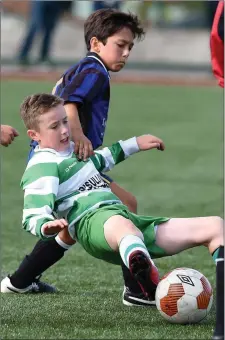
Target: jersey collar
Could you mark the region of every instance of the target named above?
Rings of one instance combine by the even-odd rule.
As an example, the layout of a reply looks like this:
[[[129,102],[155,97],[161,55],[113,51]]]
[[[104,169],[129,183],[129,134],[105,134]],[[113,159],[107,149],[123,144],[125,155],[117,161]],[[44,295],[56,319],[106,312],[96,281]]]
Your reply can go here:
[[[71,141],[69,146],[67,150],[58,152],[58,151],[55,150],[50,148],[40,148],[40,146],[38,145],[35,147],[34,152],[35,153],[45,152],[49,152],[54,154],[58,156],[64,157],[69,156],[72,152],[73,154],[74,148],[74,142]]]
[[[88,52],[87,55],[88,58],[92,58],[97,60],[103,67],[107,73],[109,78],[110,78],[110,75],[107,68],[106,67],[103,61],[97,53],[93,52]]]

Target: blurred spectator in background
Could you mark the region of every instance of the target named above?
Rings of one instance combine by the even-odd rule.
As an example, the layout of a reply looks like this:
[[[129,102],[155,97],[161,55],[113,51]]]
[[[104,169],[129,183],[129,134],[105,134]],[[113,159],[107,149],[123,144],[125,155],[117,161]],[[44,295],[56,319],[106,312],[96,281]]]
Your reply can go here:
[[[19,62],[24,65],[29,65],[29,55],[34,39],[39,32],[43,35],[42,40],[38,62],[53,65],[53,63],[49,57],[51,44],[54,30],[60,18],[64,11],[68,9],[72,2],[73,1],[46,1],[34,0],[30,2],[30,20],[27,32],[19,52]]]
[[[217,6],[219,1],[215,0],[214,1],[208,0],[209,1],[205,1],[205,5],[207,9],[207,15],[208,27],[211,28],[213,23],[215,14],[216,12]]]
[[[120,7],[122,0],[118,1],[110,0],[105,0],[103,1],[93,1],[93,10],[95,11],[100,9],[109,8],[120,9]]]
[[[150,23],[148,15],[149,13],[149,8],[152,4],[152,1],[147,0],[142,0],[139,6],[139,16],[142,23],[145,28],[146,28],[151,25],[150,24]],[[154,4],[157,5],[159,7],[161,6],[162,2],[160,3]]]

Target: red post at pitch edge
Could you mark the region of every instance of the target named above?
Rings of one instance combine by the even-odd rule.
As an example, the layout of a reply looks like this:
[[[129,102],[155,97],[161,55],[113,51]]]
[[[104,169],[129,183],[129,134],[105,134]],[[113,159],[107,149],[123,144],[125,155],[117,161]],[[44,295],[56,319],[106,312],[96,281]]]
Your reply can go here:
[[[217,78],[219,86],[223,87],[224,89],[224,1],[219,1],[216,12],[215,14],[211,32],[210,39],[211,60],[213,73],[216,78]]]

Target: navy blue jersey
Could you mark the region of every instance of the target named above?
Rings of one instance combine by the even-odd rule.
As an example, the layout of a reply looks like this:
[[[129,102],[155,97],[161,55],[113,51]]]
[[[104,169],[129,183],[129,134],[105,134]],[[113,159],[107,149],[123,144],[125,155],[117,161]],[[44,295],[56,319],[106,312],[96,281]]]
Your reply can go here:
[[[83,132],[92,143],[94,149],[95,149],[102,145],[105,132],[106,122],[108,117],[108,113],[110,96],[110,92],[109,73],[98,55],[94,53],[88,53],[86,57],[79,62],[68,69],[57,83],[52,93],[64,99],[65,103],[76,103]]]
[[[92,52],[76,64],[71,66],[62,76],[56,84],[51,94],[57,95],[63,99],[65,103],[76,103],[83,132],[91,142],[93,146],[93,149],[97,149],[103,142],[108,114],[110,95],[110,76],[104,64],[97,54]],[[32,158],[33,150],[38,143],[34,141],[31,141],[31,150],[28,158]]]

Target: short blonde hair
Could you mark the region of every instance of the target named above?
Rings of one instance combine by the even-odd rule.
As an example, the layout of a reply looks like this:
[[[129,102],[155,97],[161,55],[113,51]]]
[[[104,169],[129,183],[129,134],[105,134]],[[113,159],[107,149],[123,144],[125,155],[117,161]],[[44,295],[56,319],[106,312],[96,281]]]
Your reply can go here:
[[[27,129],[34,129],[38,130],[39,128],[39,117],[44,114],[48,112],[51,109],[64,104],[64,100],[54,95],[45,93],[40,93],[38,94],[34,94],[29,96],[25,98],[20,107],[20,114],[23,121]]]

